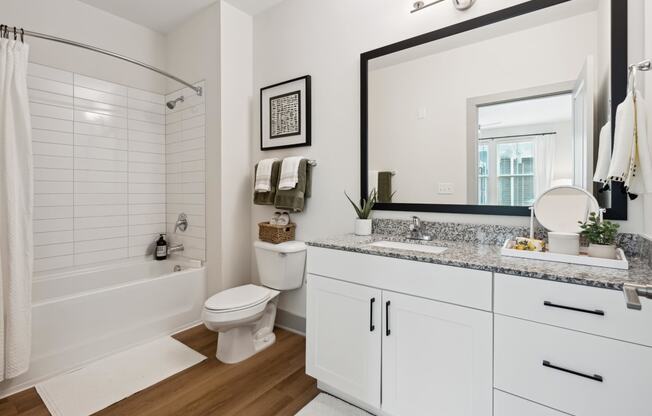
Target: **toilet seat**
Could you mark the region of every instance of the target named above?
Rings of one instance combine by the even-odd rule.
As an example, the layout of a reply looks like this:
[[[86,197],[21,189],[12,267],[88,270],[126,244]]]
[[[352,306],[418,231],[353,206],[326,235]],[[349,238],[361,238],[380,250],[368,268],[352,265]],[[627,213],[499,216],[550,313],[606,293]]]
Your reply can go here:
[[[216,313],[222,313],[238,311],[248,309],[267,302],[270,298],[272,293],[270,289],[252,284],[248,284],[223,291],[213,296],[206,301],[204,306],[206,310]]]

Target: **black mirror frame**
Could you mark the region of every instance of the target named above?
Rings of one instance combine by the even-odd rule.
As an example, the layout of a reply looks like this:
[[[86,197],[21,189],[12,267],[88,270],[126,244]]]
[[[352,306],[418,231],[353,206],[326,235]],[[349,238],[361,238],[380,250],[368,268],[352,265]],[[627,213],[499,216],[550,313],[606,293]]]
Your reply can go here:
[[[368,190],[368,69],[370,60],[457,34],[499,22],[567,2],[572,0],[531,0],[526,2],[449,26],[392,44],[369,51],[361,54],[361,165],[361,198],[367,198]],[[611,120],[615,120],[616,105],[624,100],[627,92],[628,40],[627,0],[611,0]],[[526,207],[409,203],[377,203],[373,209],[377,210],[394,211],[437,212],[467,214],[522,216],[530,216],[530,209]],[[605,218],[615,220],[627,220],[627,198],[622,183],[612,183],[611,206],[605,214]],[[612,122],[612,133],[616,127]]]

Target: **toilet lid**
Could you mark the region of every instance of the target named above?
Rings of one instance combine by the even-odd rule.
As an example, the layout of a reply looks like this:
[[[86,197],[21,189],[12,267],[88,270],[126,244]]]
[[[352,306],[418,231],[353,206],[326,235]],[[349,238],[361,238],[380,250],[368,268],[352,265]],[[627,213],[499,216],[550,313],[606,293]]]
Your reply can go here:
[[[214,295],[205,302],[206,309],[218,311],[241,309],[256,305],[269,299],[270,295],[270,290],[260,286],[250,284],[226,290]]]

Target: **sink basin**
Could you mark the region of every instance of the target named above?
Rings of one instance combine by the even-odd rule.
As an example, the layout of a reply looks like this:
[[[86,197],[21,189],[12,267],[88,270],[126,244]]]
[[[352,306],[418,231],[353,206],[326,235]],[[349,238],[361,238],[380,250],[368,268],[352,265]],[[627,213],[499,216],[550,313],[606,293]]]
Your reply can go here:
[[[433,254],[440,254],[446,251],[448,248],[442,247],[402,242],[386,241],[379,241],[366,245],[370,247],[385,248],[404,250],[421,252]]]

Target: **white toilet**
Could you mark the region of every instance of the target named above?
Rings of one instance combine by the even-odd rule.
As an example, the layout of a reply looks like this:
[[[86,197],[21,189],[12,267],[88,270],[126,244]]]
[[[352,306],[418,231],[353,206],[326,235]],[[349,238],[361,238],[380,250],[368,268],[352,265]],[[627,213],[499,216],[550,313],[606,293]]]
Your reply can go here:
[[[241,362],[275,343],[274,325],[279,292],[297,289],[302,286],[305,272],[306,258],[306,246],[304,242],[294,241],[278,244],[255,241],[254,246],[257,265],[262,286],[250,284],[222,291],[208,299],[205,303],[202,315],[203,322],[208,329],[219,333],[216,357],[222,362],[230,364]]]

